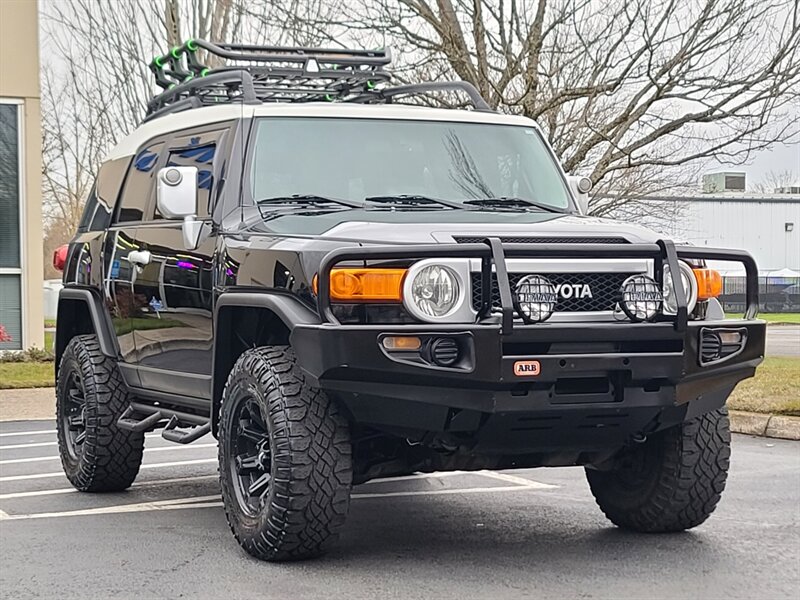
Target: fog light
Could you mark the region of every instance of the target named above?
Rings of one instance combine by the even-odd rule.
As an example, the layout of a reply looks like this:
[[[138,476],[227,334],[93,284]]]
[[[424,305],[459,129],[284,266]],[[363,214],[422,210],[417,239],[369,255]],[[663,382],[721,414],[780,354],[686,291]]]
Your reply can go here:
[[[419,337],[411,336],[388,336],[383,338],[382,343],[383,347],[387,350],[401,350],[410,351],[419,350],[421,346],[421,341]]]
[[[737,329],[723,328],[702,328],[700,332],[700,338],[698,352],[700,365],[705,365],[721,361],[735,356],[742,352],[745,346],[747,339],[747,330],[744,328]]]
[[[458,361],[460,353],[458,343],[452,338],[436,338],[430,344],[428,351],[431,361],[438,366],[447,367],[454,365]]]
[[[557,302],[557,296],[555,286],[545,277],[538,275],[528,275],[519,280],[516,286],[513,300],[515,309],[521,318],[527,323],[543,322],[550,317]]]
[[[641,322],[651,320],[658,314],[662,307],[664,299],[660,288],[657,282],[647,275],[635,275],[626,279],[621,286],[621,295],[620,306],[624,313],[633,321]]]

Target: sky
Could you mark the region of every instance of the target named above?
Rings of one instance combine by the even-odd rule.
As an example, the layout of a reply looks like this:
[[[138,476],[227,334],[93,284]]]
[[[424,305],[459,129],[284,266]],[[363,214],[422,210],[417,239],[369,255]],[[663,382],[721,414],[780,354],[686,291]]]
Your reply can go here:
[[[773,149],[761,152],[755,156],[750,165],[732,168],[732,170],[739,170],[747,173],[747,181],[752,184],[757,184],[765,175],[771,171],[775,172],[792,171],[794,175],[794,183],[800,186],[800,141],[794,144],[777,146]]]

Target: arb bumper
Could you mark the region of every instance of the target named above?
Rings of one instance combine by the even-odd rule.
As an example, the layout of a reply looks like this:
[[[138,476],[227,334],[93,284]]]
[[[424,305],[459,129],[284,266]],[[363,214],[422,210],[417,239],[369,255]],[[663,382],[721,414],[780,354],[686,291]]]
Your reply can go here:
[[[320,311],[325,322],[295,327],[291,340],[303,368],[313,383],[338,397],[356,421],[399,430],[445,433],[472,439],[477,449],[501,452],[533,452],[563,448],[589,450],[606,449],[721,407],[738,381],[753,375],[764,355],[765,323],[754,318],[757,306],[757,277],[753,261],[746,253],[675,247],[668,244],[615,246],[616,254],[606,245],[593,248],[571,244],[536,248],[478,244],[438,247],[337,251],[327,257],[320,272]],[[326,274],[334,264],[354,257],[374,258],[443,256],[472,251],[489,264],[504,260],[505,255],[564,256],[591,254],[649,256],[668,265],[680,257],[738,260],[747,268],[748,310],[743,320],[689,321],[680,297],[678,314],[655,323],[603,322],[516,324],[504,301],[502,318],[488,316],[473,324],[345,325],[337,323],[324,297]],[[455,349],[458,358],[446,367],[434,356],[437,347],[446,348],[450,360]],[[387,343],[387,338],[412,339],[410,344]],[[496,271],[502,286],[506,271],[500,267]],[[719,339],[726,341],[721,352]]]

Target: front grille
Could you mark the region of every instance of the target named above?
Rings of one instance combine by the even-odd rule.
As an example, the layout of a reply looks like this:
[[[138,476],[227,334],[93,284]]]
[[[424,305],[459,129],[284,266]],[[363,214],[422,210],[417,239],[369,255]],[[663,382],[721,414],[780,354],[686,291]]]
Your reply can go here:
[[[554,286],[578,284],[582,287],[587,285],[591,291],[591,298],[573,294],[568,298],[564,298],[559,292],[557,303],[554,310],[560,312],[613,311],[620,297],[620,290],[622,283],[634,273],[580,273],[558,274],[542,273]],[[480,307],[481,293],[481,273],[472,273],[472,300],[473,306],[477,311]],[[492,309],[500,309],[500,297],[496,274],[492,274]],[[512,296],[519,280],[527,274],[524,273],[509,273]]]
[[[625,238],[619,237],[536,237],[525,236],[521,237],[499,237],[500,241],[505,244],[600,244],[623,244],[630,243]],[[458,243],[481,243],[485,240],[487,236],[454,236],[453,239]]]

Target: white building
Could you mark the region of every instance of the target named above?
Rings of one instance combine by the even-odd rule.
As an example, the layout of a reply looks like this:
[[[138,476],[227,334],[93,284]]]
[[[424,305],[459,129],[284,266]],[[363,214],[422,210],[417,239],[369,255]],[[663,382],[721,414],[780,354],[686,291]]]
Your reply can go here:
[[[719,194],[701,194],[691,197],[652,197],[644,200],[655,204],[648,225],[665,233],[674,238],[700,246],[745,249],[754,256],[762,274],[787,269],[800,272],[800,194],[752,194],[723,193]]]

